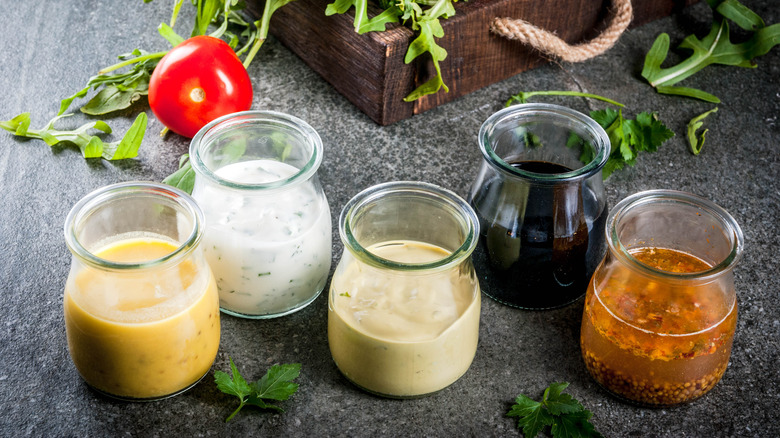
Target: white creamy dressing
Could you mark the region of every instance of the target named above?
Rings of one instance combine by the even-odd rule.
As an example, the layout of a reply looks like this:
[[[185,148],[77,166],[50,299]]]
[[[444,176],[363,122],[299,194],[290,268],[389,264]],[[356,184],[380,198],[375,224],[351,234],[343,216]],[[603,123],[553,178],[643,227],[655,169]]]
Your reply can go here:
[[[382,270],[360,263],[346,252],[331,282],[329,313],[329,343],[334,360],[345,376],[359,386],[379,394],[401,397],[410,397],[435,392],[451,384],[467,371],[475,355],[479,332],[480,295],[478,282],[473,275],[463,275],[457,267],[441,272],[423,273]],[[415,241],[396,241],[377,244],[367,248],[371,253],[386,259],[404,263],[429,263],[449,256],[449,252],[439,247]]]
[[[325,286],[331,263],[331,220],[327,201],[311,180],[291,186],[249,193],[206,184],[192,194],[202,205],[207,221],[202,245],[219,287],[220,305],[224,310],[250,316],[279,315],[298,309],[315,299]],[[220,178],[244,184],[267,183],[285,179],[299,172],[297,168],[275,160],[254,160],[230,164],[215,171]]]

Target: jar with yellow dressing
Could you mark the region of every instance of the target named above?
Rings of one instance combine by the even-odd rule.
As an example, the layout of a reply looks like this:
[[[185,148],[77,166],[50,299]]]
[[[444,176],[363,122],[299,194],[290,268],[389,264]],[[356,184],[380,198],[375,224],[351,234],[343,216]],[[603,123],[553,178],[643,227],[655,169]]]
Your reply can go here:
[[[90,193],[73,207],[65,222],[65,239],[73,258],[64,293],[64,314],[69,350],[77,370],[89,386],[106,395],[125,400],[154,400],[174,395],[194,386],[208,371],[216,358],[220,337],[219,300],[215,281],[199,246],[202,232],[203,214],[191,198],[177,189],[152,183],[137,182],[111,185]]]
[[[456,194],[431,184],[416,182],[391,182],[371,187],[354,197],[344,208],[340,216],[339,231],[345,250],[331,281],[329,298],[328,337],[333,359],[345,377],[360,388],[379,395],[398,398],[419,397],[439,391],[458,380],[468,369],[476,353],[481,305],[479,284],[470,259],[479,235],[477,218],[470,206]]]

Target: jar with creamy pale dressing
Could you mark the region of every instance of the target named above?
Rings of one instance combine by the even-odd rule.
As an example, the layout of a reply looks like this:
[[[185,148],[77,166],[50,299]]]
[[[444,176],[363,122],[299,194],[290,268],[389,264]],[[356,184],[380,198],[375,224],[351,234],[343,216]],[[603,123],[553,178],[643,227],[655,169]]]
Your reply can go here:
[[[358,194],[345,206],[340,216],[339,229],[345,250],[332,279],[329,298],[328,337],[333,359],[345,377],[360,388],[382,396],[404,398],[423,396],[441,390],[458,380],[468,369],[476,353],[481,305],[479,284],[470,258],[479,236],[479,227],[475,213],[463,199],[448,190],[423,182],[393,182],[374,186]]]
[[[292,313],[311,303],[325,287],[331,264],[331,218],[328,203],[317,176],[323,153],[322,141],[315,130],[304,121],[289,115],[268,111],[248,111],[224,116],[208,124],[197,133],[190,146],[190,158],[196,177],[192,194],[205,213],[204,251],[216,278],[222,311],[235,316],[250,318],[272,318]]]

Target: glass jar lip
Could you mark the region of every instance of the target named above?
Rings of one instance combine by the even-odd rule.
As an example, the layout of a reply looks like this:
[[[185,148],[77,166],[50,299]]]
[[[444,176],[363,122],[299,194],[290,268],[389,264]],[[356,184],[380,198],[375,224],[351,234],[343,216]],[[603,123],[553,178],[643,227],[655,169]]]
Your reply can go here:
[[[560,105],[541,103],[526,103],[511,106],[498,111],[491,115],[482,125],[479,132],[478,139],[481,152],[489,164],[496,169],[510,176],[520,178],[541,184],[566,182],[585,179],[590,177],[601,171],[609,157],[611,149],[610,140],[604,129],[593,119],[578,111]],[[518,117],[527,118],[540,116],[545,115],[552,118],[567,119],[580,123],[585,130],[589,132],[596,141],[597,152],[591,161],[583,166],[568,172],[556,174],[538,173],[516,168],[497,155],[487,139],[499,124],[508,119]]]
[[[317,171],[322,161],[323,153],[323,145],[320,137],[316,130],[303,120],[291,115],[279,112],[267,110],[250,110],[225,115],[210,122],[200,129],[192,139],[189,148],[189,155],[192,166],[198,176],[202,176],[213,182],[222,186],[234,189],[261,191],[294,185],[309,180]],[[265,183],[241,183],[225,179],[219,176],[206,165],[201,156],[201,146],[206,146],[211,138],[223,131],[247,123],[259,124],[264,123],[271,123],[282,124],[297,130],[312,141],[312,152],[308,161],[299,171],[285,178]]]
[[[408,272],[428,272],[448,269],[459,264],[471,255],[477,244],[477,238],[479,234],[479,223],[475,212],[463,198],[451,191],[430,183],[415,181],[397,181],[378,184],[368,188],[355,195],[342,209],[339,220],[339,233],[344,246],[356,257],[363,262],[375,267]],[[368,205],[373,201],[389,194],[411,194],[438,199],[448,204],[453,210],[461,215],[468,228],[467,233],[462,244],[447,256],[433,262],[425,263],[403,263],[377,256],[362,246],[353,233],[350,225],[361,207]]]
[[[734,218],[724,208],[705,198],[691,193],[675,190],[658,189],[639,192],[629,196],[620,201],[609,214],[605,232],[610,252],[626,264],[639,272],[669,280],[709,280],[732,270],[740,259],[744,250],[744,238],[742,230]],[[643,263],[634,257],[619,239],[617,228],[621,217],[635,207],[660,202],[686,204],[697,208],[715,218],[723,225],[724,231],[731,241],[732,247],[728,255],[708,270],[689,273],[676,273],[657,269]]]
[[[91,266],[106,270],[125,271],[164,267],[177,264],[197,247],[202,237],[203,212],[189,195],[177,188],[153,182],[135,181],[129,181],[110,185],[99,188],[89,193],[76,203],[69,212],[65,220],[64,231],[66,244],[73,255]],[[142,194],[167,198],[184,208],[185,213],[192,217],[193,224],[192,231],[174,251],[162,257],[138,263],[124,263],[107,260],[97,256],[84,246],[76,235],[76,226],[91,210],[108,201],[133,194]]]

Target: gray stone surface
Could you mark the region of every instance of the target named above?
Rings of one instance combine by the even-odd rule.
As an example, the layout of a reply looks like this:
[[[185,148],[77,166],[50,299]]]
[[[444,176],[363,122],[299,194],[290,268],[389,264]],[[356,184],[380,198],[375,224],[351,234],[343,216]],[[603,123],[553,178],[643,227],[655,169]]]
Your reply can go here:
[[[348,384],[331,361],[326,336],[326,297],[294,315],[270,321],[250,321],[224,316],[220,350],[214,369],[227,370],[230,355],[247,377],[259,378],[272,363],[302,362],[299,392],[284,404],[285,414],[248,409],[228,424],[223,423],[235,400],[216,391],[211,374],[185,394],[155,403],[139,404],[111,401],[96,394],[83,383],[68,356],[62,312],[62,292],[71,258],[61,231],[67,211],[80,197],[101,186],[127,180],[160,180],[175,169],[178,156],[187,150],[188,140],[174,135],[159,139],[160,125],[150,112],[149,130],[138,159],[117,163],[83,160],[77,150],[18,139],[0,131],[0,325],[0,435],[69,436],[201,436],[259,434],[274,436],[520,436],[513,421],[503,415],[520,392],[537,398],[551,381],[571,381],[570,392],[595,413],[593,422],[605,436],[690,437],[733,436],[780,437],[780,367],[780,315],[777,253],[780,193],[780,49],[760,59],[757,70],[712,66],[686,82],[723,98],[719,112],[708,120],[709,136],[701,156],[691,156],[684,139],[686,121],[712,106],[696,101],[658,95],[639,77],[644,55],[659,32],[669,32],[674,43],[690,32],[707,32],[710,9],[700,3],[676,15],[628,32],[607,55],[579,64],[549,65],[511,78],[436,109],[388,127],[377,126],[273,38],[268,41],[249,70],[255,89],[253,108],[286,112],[307,120],[323,137],[326,155],[319,173],[335,218],[351,196],[373,184],[393,180],[425,180],[465,194],[481,160],[475,139],[481,123],[514,92],[551,89],[581,90],[608,96],[627,104],[627,114],[652,109],[678,134],[655,154],[641,156],[636,167],[617,173],[606,182],[610,205],[632,193],[651,188],[679,189],[703,195],[729,210],[745,230],[746,256],[735,271],[740,313],[730,366],[714,391],[693,403],[670,409],[645,409],[622,403],[602,391],[588,375],[580,358],[578,338],[582,301],[555,311],[533,312],[515,310],[484,299],[478,354],[469,372],[448,389],[428,398],[400,401],[373,397]],[[0,120],[27,110],[32,113],[34,128],[42,125],[56,113],[60,99],[79,89],[100,67],[114,63],[114,56],[138,47],[153,51],[167,47],[154,28],[169,17],[170,3],[73,1],[3,2],[4,28],[0,37]],[[744,1],[770,23],[780,22],[776,0]],[[584,110],[604,108],[600,103],[573,99],[538,99]],[[124,132],[134,117],[137,109],[110,120],[117,132]],[[87,119],[79,114],[61,124],[75,126]],[[334,239],[334,262],[341,258],[342,244]]]

